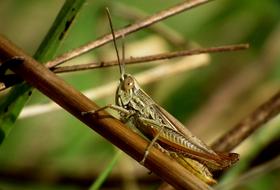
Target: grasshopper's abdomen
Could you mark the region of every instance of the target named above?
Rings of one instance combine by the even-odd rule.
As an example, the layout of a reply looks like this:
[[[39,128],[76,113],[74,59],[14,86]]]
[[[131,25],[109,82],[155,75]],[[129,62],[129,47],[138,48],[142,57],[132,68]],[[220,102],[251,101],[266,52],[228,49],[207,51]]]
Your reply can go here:
[[[184,136],[173,130],[168,128],[165,128],[160,136],[164,139],[166,139],[166,141],[171,142],[178,145],[178,146],[182,146],[195,151],[200,152],[204,152],[204,151],[200,149],[193,144],[184,137]]]
[[[186,158],[190,158],[198,161],[202,164],[204,164],[209,168],[212,170],[219,170],[228,167],[234,163],[238,160],[238,154],[232,153],[221,153],[215,154],[217,153],[211,154],[201,149],[189,141],[189,140],[179,133],[167,127],[164,127],[157,141],[163,148],[169,151],[174,152],[179,155]],[[159,132],[160,128],[144,125],[142,123],[141,127],[146,129],[150,134],[149,135],[151,139]],[[152,129],[148,129],[149,126]]]

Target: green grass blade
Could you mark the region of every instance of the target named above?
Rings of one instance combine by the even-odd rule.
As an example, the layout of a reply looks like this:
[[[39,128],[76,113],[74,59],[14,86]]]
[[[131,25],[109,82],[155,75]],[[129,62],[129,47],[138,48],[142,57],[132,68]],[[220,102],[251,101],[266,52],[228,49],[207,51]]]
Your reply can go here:
[[[34,56],[34,58],[40,62],[44,62],[48,61],[53,58],[55,54],[65,38],[70,28],[73,24],[75,20],[75,19],[80,11],[82,6],[86,0],[67,0],[62,8],[48,33],[41,44]]]
[[[109,175],[113,169],[122,153],[120,150],[118,151],[117,151],[112,159],[108,165],[98,177],[94,183],[93,183],[89,189],[90,190],[98,190],[102,185]]]
[[[55,54],[63,42],[63,40],[65,37],[77,15],[80,11],[83,4],[84,4],[85,0],[67,0],[64,4],[51,28],[41,44],[38,49],[34,56],[39,62],[45,62],[53,58]],[[10,92],[6,95],[0,103],[0,145],[8,134],[16,120],[20,112],[27,101],[32,91],[32,87],[26,84],[21,84],[12,88]]]

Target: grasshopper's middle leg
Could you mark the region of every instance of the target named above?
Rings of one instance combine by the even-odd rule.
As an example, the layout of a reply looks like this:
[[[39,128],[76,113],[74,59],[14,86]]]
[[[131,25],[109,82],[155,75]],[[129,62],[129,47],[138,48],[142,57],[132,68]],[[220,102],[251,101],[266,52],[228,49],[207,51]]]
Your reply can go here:
[[[149,125],[159,128],[159,131],[158,132],[149,144],[146,149],[144,155],[143,159],[140,162],[140,164],[144,164],[147,157],[151,148],[156,142],[156,141],[159,137],[163,130],[166,125],[162,124],[159,123],[153,120],[141,117],[140,120],[144,123],[148,125]]]

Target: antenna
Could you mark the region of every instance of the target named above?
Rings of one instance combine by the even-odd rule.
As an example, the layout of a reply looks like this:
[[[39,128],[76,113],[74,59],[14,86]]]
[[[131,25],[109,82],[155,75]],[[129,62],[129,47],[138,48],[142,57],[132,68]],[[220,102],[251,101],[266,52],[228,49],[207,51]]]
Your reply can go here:
[[[123,78],[125,71],[125,36],[126,35],[122,34],[122,62],[120,66],[121,73],[121,77]]]
[[[124,70],[122,66],[121,65],[119,54],[117,47],[115,34],[114,31],[112,21],[110,12],[108,7],[106,7],[106,10],[107,16],[109,20],[110,27],[113,38],[114,47],[117,55],[117,59],[119,64],[120,74],[121,74],[121,78],[124,79]],[[123,65],[124,63],[124,50],[123,51]],[[124,49],[124,47],[122,48]]]

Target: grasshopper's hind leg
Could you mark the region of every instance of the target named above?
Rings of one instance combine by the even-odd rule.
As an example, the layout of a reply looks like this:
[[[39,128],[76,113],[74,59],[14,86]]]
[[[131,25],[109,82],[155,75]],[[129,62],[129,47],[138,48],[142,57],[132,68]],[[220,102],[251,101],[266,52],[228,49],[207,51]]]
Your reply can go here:
[[[158,139],[162,132],[164,128],[165,127],[167,127],[163,124],[161,124],[155,121],[150,119],[144,118],[141,117],[140,120],[146,125],[151,125],[151,126],[159,129],[159,130],[147,147],[145,151],[143,159],[140,162],[140,164],[144,165],[146,159],[152,146],[156,144],[156,140]]]

